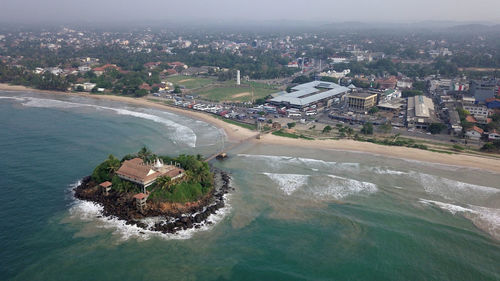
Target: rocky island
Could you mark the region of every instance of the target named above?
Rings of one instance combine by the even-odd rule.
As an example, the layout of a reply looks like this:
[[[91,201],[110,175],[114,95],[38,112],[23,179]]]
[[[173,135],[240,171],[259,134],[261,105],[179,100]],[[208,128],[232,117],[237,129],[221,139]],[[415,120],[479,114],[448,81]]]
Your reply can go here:
[[[136,154],[128,154],[120,160],[112,155],[96,167],[91,175],[84,178],[79,186],[75,187],[75,197],[81,200],[91,201],[103,205],[103,216],[112,216],[147,230],[158,231],[164,233],[175,233],[180,230],[191,228],[199,228],[204,223],[208,223],[207,218],[225,206],[224,195],[232,189],[229,184],[230,178],[226,172],[211,167],[202,159],[201,155],[180,155],[174,158],[167,156],[157,156],[144,147]],[[154,225],[144,223],[144,218],[156,218]]]

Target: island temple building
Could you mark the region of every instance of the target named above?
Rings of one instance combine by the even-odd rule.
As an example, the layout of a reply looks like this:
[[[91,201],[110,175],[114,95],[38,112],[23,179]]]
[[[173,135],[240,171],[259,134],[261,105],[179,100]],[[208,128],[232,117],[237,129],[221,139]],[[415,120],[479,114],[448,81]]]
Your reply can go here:
[[[156,179],[163,176],[167,176],[171,178],[171,180],[179,180],[185,175],[185,171],[176,163],[173,165],[165,165],[161,159],[157,159],[153,162],[144,163],[144,161],[140,158],[135,158],[133,159],[124,161],[123,163],[116,173],[116,175],[122,179],[135,183],[143,187],[144,189],[154,183]]]

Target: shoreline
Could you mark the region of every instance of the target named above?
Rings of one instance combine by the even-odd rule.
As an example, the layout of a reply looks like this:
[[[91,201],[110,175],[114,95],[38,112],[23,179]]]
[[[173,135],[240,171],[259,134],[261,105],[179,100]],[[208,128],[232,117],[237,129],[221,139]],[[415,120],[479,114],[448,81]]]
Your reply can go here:
[[[329,150],[334,150],[367,153],[393,158],[408,160],[413,160],[430,163],[469,168],[474,168],[488,171],[496,173],[500,173],[500,159],[496,159],[465,154],[446,154],[412,148],[392,146],[386,146],[370,143],[344,139],[340,140],[313,140],[293,139],[277,136],[270,134],[264,134],[260,140],[255,139],[250,141],[255,144],[263,143],[261,144],[282,145],[314,149]],[[154,102],[141,98],[137,98],[109,95],[96,95],[85,93],[76,93],[38,90],[22,86],[9,85],[0,83],[0,90],[11,91],[34,92],[68,96],[76,96],[121,102],[170,111],[199,120],[204,121],[224,130],[230,142],[240,142],[256,135],[256,132],[223,121],[209,114],[201,112],[183,109]]]

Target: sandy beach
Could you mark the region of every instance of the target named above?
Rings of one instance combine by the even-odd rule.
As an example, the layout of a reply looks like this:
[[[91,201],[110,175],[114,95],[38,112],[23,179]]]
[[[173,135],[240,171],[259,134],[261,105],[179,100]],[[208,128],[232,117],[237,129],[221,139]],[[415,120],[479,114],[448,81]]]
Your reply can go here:
[[[315,140],[293,139],[266,134],[259,140],[251,140],[256,143],[260,143],[301,147],[329,150],[336,150],[361,152],[396,158],[441,164],[474,168],[500,173],[500,160],[491,158],[464,154],[447,154],[405,147],[387,146],[364,142],[360,142],[352,140]],[[41,91],[21,86],[15,86],[4,84],[0,84],[0,90],[9,91],[40,92],[61,95],[74,96],[78,96],[116,101],[167,110],[181,114],[210,123],[217,127],[224,129],[228,137],[231,142],[239,142],[255,136],[256,132],[228,123],[216,118],[212,115],[206,113],[182,109],[150,101],[144,98],[136,98],[108,95],[96,95],[85,93],[75,93],[51,91]]]

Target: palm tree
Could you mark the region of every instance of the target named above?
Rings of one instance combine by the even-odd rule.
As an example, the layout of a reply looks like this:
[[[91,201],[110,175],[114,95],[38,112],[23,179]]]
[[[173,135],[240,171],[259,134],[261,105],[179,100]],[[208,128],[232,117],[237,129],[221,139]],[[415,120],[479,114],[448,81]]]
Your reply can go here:
[[[156,181],[157,185],[162,189],[166,189],[170,191],[171,191],[170,188],[172,184],[172,181],[170,177],[166,176],[161,176],[163,177],[159,177]]]
[[[119,169],[120,165],[120,161],[111,154],[110,154],[106,162],[106,169],[107,171],[110,175],[113,174]]]
[[[143,161],[148,161],[152,154],[151,150],[150,150],[145,146],[143,146],[139,152],[137,154],[139,158],[143,159]]]

